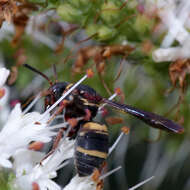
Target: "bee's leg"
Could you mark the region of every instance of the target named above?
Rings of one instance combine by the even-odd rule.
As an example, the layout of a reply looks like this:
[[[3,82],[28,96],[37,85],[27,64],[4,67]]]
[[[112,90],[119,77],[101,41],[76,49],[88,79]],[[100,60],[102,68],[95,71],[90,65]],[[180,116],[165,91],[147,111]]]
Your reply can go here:
[[[59,143],[63,136],[64,131],[68,129],[66,128],[62,128],[60,129],[59,129],[58,133],[54,140],[52,148],[48,153],[49,154],[46,154],[44,158],[41,160],[40,164],[42,164],[42,161],[46,159],[48,157],[53,153],[54,153],[59,144]],[[67,120],[67,121],[72,128],[73,128],[77,125],[78,121],[74,118],[71,118]],[[69,134],[68,135],[69,137]]]
[[[65,128],[63,128],[59,130],[57,135],[54,140],[52,148],[45,156],[40,162],[40,165],[42,165],[42,162],[52,154],[53,154],[58,146],[58,145],[60,141],[63,136],[63,132],[65,131]]]
[[[67,100],[63,100],[60,104],[60,105],[52,115],[48,121],[48,123],[52,123],[50,122],[53,121],[56,117],[58,115],[62,113],[64,109],[64,107],[65,109],[68,103],[68,101]]]

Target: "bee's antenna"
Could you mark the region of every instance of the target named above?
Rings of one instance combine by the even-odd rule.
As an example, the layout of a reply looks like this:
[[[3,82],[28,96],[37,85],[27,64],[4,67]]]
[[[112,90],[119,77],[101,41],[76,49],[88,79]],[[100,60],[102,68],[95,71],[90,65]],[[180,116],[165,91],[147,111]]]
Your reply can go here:
[[[57,73],[56,66],[57,65],[53,64],[53,71],[56,83],[57,81],[58,83],[58,77]]]
[[[23,64],[23,66],[31,70],[36,73],[37,73],[47,80],[52,87],[53,83],[45,74],[44,74],[33,67],[27,64]]]

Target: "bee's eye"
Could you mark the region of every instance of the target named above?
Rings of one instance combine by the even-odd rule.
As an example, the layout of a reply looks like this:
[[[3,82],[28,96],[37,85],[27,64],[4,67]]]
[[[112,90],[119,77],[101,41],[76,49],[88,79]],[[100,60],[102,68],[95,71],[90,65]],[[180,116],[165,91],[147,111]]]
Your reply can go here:
[[[54,89],[53,92],[55,99],[58,100],[62,95],[62,91],[58,89]]]

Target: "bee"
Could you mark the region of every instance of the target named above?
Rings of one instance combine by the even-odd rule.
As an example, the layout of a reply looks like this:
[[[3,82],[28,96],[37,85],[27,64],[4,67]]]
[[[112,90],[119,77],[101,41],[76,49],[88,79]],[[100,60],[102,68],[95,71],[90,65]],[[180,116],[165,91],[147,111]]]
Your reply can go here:
[[[92,88],[86,85],[80,84],[75,90],[70,93],[66,98],[69,102],[66,106],[64,116],[66,120],[72,118],[85,117],[87,109],[90,113],[90,117],[86,120],[81,120],[75,128],[76,137],[75,146],[75,167],[77,168],[77,172],[81,177],[91,175],[95,169],[99,169],[107,157],[109,147],[108,138],[109,137],[107,127],[106,125],[102,125],[92,120],[97,115],[98,109],[102,104],[106,104],[111,107],[117,110],[131,115],[144,122],[150,126],[154,128],[160,129],[169,132],[177,133],[179,134],[184,132],[184,128],[178,124],[164,117],[157,114],[146,111],[133,107],[129,105],[123,104],[113,101],[104,98],[100,95]],[[52,105],[62,96],[64,92],[68,90],[72,85],[72,84],[65,82],[55,82],[57,83],[52,83],[45,98],[45,107],[46,109]],[[50,81],[47,76],[44,76],[44,74],[30,66],[25,64],[25,68],[26,67],[35,72],[39,74],[47,80]]]

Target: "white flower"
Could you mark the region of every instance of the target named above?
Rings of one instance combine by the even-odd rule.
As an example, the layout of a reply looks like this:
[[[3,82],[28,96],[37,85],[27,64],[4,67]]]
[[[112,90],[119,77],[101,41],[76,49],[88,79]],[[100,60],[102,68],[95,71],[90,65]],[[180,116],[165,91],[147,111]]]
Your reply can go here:
[[[162,48],[160,48],[154,51],[152,57],[153,55],[153,60],[157,62],[170,61],[175,61],[178,59],[183,59],[190,58],[189,48],[190,46],[190,35],[186,28],[187,28],[186,24],[189,17],[190,11],[190,1],[183,0],[179,2],[168,0],[167,1],[159,0],[158,2],[157,0],[158,15],[161,19],[163,24],[168,30],[168,32],[164,38],[161,45]],[[171,47],[171,46],[175,40],[179,42],[180,45],[176,47]]]
[[[159,62],[170,61],[174,61],[180,58],[184,58],[182,56],[181,48],[179,47],[175,47],[173,48],[160,48],[154,51],[152,55],[154,61]]]
[[[21,109],[20,104],[17,104],[12,111],[9,117],[7,122],[0,133],[0,165],[4,166],[5,167],[12,167],[12,164],[8,159],[16,153],[19,149],[23,149],[23,148],[27,149],[28,145],[31,141],[35,141],[48,142],[50,141],[52,136],[56,135],[56,133],[52,131],[52,128],[47,126],[47,122],[49,118],[49,117],[48,113],[42,120],[42,115],[36,112],[34,112],[23,115]]]
[[[40,160],[45,156],[45,153],[34,151],[26,149],[21,149],[17,151],[14,156],[13,169],[15,172],[17,178],[24,175],[25,173],[25,175],[31,172],[31,171],[34,167],[39,161]]]
[[[61,190],[61,187],[58,185],[53,181],[46,176],[45,175],[39,176],[41,175],[37,176],[40,178],[36,179],[37,175],[32,175],[35,173],[30,173],[32,174],[24,175],[16,179],[15,183],[15,187],[23,190],[32,190],[32,186],[34,183],[37,184],[40,190]],[[39,168],[35,168],[36,170]],[[55,175],[54,177],[56,177]],[[33,181],[34,180],[36,181]]]
[[[63,162],[67,159],[73,157],[74,153],[74,140],[69,140],[64,138],[60,143],[58,147],[54,153],[53,153],[39,164],[38,164],[29,172],[26,175],[20,176],[16,179],[15,184],[20,188],[24,190],[32,189],[32,184],[35,183],[39,186],[40,190],[48,190],[46,189],[53,190],[61,190],[61,187],[58,185],[53,181],[51,179],[56,177],[57,176],[56,171],[69,163],[67,162]]]
[[[0,68],[0,88],[3,87],[3,86],[5,83],[10,73],[10,71],[5,68]]]
[[[91,178],[91,176],[83,177],[79,177],[77,174],[64,189],[63,187],[63,190],[96,190],[96,182],[95,184]]]

